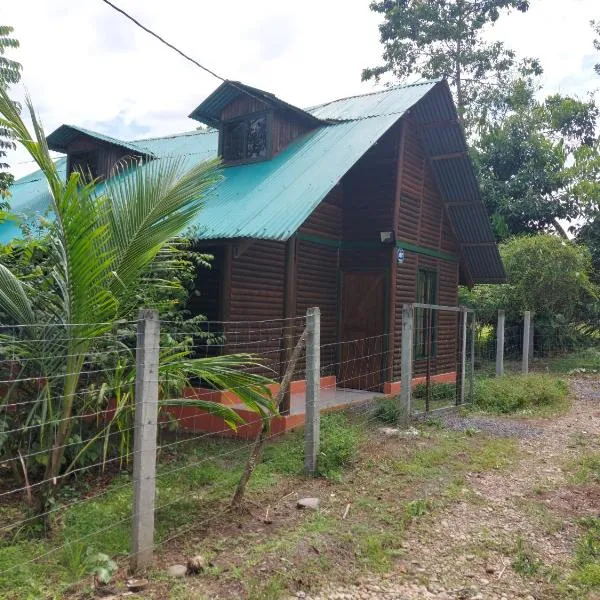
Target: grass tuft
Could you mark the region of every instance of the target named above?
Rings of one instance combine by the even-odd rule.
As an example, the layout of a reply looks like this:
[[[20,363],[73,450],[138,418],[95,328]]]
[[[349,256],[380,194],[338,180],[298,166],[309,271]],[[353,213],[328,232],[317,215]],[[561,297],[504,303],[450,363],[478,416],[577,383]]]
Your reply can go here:
[[[550,375],[529,374],[531,375],[517,375],[494,378],[483,378],[476,381],[473,407],[480,410],[496,414],[523,413],[537,414],[552,411],[559,412],[567,407],[568,386],[564,380]]]

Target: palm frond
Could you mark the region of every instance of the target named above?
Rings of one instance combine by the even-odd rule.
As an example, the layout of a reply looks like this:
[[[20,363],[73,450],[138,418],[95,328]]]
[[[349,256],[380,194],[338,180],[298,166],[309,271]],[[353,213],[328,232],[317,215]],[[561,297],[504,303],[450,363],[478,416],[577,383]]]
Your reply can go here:
[[[167,242],[186,229],[202,208],[204,194],[220,180],[217,160],[201,163],[184,172],[184,159],[161,159],[148,162],[133,169],[121,168],[119,173],[107,182],[105,193],[109,208],[107,212],[110,232],[110,251],[114,254],[113,277],[110,289],[116,294],[129,287],[129,282],[137,280]]]
[[[6,267],[0,263],[0,311],[4,312],[15,324],[28,325],[35,323],[35,315],[27,294],[25,285]]]

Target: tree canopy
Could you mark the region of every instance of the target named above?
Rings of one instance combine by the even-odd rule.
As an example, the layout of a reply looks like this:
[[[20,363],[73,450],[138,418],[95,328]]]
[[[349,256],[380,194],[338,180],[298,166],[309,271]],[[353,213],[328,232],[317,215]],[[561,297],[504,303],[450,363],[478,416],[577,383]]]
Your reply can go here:
[[[524,310],[534,311],[536,323],[556,328],[560,328],[575,321],[585,322],[590,313],[588,308],[598,301],[598,289],[592,280],[593,270],[590,252],[585,246],[547,234],[525,236],[515,236],[500,245],[500,251],[507,273],[508,281],[507,285],[480,285],[470,290],[463,290],[461,300],[478,310],[479,321],[495,323],[497,309],[506,309],[509,322],[520,322]]]
[[[590,188],[589,172],[596,170],[600,173],[600,163],[596,138],[597,121],[600,112],[592,98],[583,100],[555,93],[542,101],[537,98],[538,87],[533,78],[515,80],[506,91],[498,92],[488,105],[485,122],[481,123],[479,136],[474,139],[472,155],[479,177],[485,202],[492,219],[497,237],[503,239],[514,234],[553,230],[566,237],[559,220],[573,222],[590,211],[594,189]]]
[[[501,42],[489,42],[483,36],[484,29],[497,21],[502,13],[514,10],[525,12],[529,9],[529,0],[380,0],[371,2],[370,9],[384,16],[384,21],[380,26],[380,40],[384,47],[382,66],[363,69],[362,80],[378,79],[388,72],[402,81],[414,73],[426,78],[446,77],[455,93],[458,108],[461,115],[475,112],[479,101],[487,96],[490,91],[506,80],[514,70],[520,67],[528,73],[541,73],[541,67],[535,59],[519,63],[515,53]]]
[[[8,51],[18,48],[19,44],[18,40],[12,36],[13,28],[5,25],[0,25],[0,86],[5,88],[20,81],[22,65],[6,56]],[[13,181],[13,177],[6,171],[9,166],[4,160],[7,154],[7,150],[14,149],[15,145],[13,139],[13,135],[9,128],[0,126],[0,198],[7,196],[9,187]]]

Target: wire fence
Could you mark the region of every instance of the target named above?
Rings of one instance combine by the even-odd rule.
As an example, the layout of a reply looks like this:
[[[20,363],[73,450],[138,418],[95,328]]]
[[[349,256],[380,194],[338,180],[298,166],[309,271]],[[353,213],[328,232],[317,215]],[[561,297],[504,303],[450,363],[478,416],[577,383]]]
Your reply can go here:
[[[0,596],[13,585],[14,577],[24,577],[41,565],[63,567],[73,555],[91,549],[133,560],[180,535],[226,517],[229,500],[238,482],[247,457],[261,431],[266,442],[274,441],[289,431],[305,424],[304,457],[310,472],[319,471],[319,413],[344,408],[369,423],[381,418],[380,404],[387,401],[407,417],[426,415],[471,401],[476,377],[496,376],[500,362],[504,372],[538,371],[565,370],[579,364],[581,354],[597,348],[594,338],[580,338],[576,344],[559,330],[546,331],[530,317],[530,334],[526,322],[479,324],[475,312],[451,307],[409,305],[399,340],[386,332],[376,336],[320,342],[318,320],[313,316],[248,322],[199,322],[192,328],[175,321],[162,321],[158,335],[140,338],[140,321],[111,324],[79,324],[0,328]],[[31,544],[32,535],[51,531],[44,543]],[[267,410],[268,398],[277,405],[274,416]],[[288,388],[281,390],[282,379],[292,380]]]

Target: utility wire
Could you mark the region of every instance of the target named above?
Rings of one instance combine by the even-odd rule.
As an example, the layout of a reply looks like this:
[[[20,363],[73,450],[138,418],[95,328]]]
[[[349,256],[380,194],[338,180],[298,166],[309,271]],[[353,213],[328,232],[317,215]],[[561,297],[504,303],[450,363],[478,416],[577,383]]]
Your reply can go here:
[[[103,2],[111,7],[145,31],[176,52],[184,58],[211,75],[223,82],[227,81],[227,80],[185,53],[156,33],[141,23],[135,18],[124,10],[115,5],[109,0],[102,0]]]

